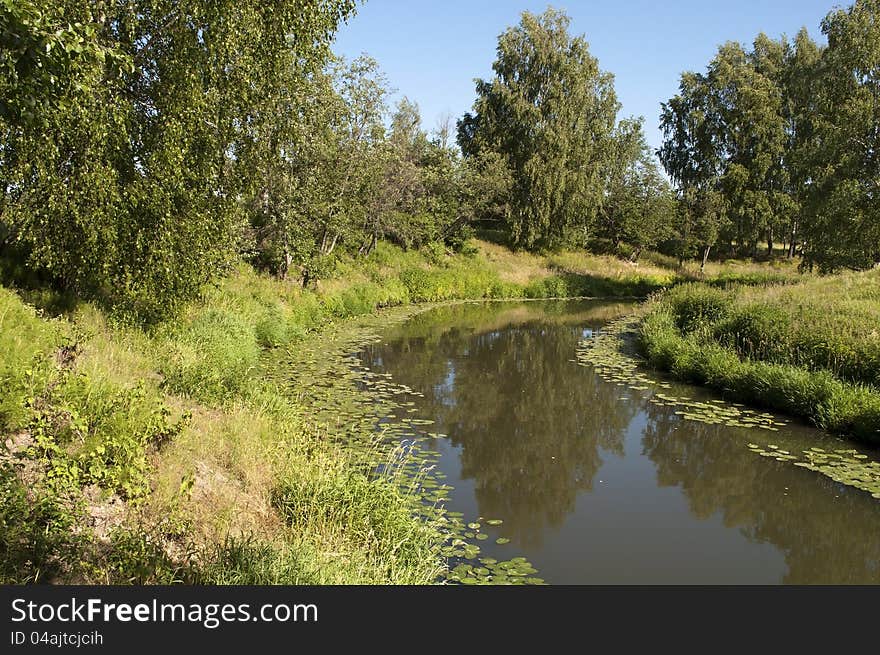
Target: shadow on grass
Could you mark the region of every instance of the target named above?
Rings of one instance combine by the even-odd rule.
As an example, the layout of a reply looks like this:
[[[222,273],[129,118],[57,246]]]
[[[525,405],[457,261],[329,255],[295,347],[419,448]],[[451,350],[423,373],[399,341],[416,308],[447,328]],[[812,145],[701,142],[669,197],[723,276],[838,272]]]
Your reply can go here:
[[[645,297],[667,286],[658,281],[643,277],[610,278],[585,274],[568,273],[562,272],[549,277],[530,282],[525,289],[525,296],[532,298],[567,297]]]

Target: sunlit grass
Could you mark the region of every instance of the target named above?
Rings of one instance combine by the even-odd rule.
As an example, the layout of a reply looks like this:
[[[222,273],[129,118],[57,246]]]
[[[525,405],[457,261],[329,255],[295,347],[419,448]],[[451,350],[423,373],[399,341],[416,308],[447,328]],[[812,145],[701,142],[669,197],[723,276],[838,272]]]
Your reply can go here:
[[[684,285],[670,290],[651,303],[641,326],[641,344],[650,362],[680,379],[712,386],[746,402],[782,410],[807,419],[825,429],[880,444],[880,270],[819,278],[808,278],[796,284],[715,289],[703,284]]]
[[[527,254],[478,240],[465,253],[416,252],[381,243],[365,260],[341,260],[334,274],[310,290],[242,266],[167,323],[144,329],[83,303],[66,305],[65,319],[47,320],[12,291],[0,290],[0,418],[4,434],[29,441],[42,434],[35,451],[20,452],[33,479],[26,484],[10,467],[3,470],[4,531],[0,536],[10,566],[3,569],[4,581],[33,581],[50,576],[61,581],[158,583],[185,582],[250,583],[424,583],[434,581],[442,569],[434,529],[414,508],[414,499],[396,480],[364,475],[371,454],[340,449],[332,429],[313,423],[288,390],[276,386],[262,370],[267,354],[277,348],[294,349],[325,327],[390,306],[447,300],[579,296],[642,296],[685,279],[668,259],[648,253],[639,264],[580,252]],[[89,539],[89,514],[101,515],[124,500],[124,510]],[[50,293],[45,306],[61,307]],[[41,293],[29,292],[30,300],[41,303]],[[751,264],[745,271],[756,276],[762,272]],[[75,498],[86,485],[90,496]]]

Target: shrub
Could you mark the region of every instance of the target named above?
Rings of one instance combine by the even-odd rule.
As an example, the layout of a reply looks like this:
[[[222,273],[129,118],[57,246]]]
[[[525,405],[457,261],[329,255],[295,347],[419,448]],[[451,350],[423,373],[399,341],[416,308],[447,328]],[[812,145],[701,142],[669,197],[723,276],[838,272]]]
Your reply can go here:
[[[684,334],[679,328],[665,295],[662,300],[653,302],[640,325],[638,339],[640,350],[652,366],[668,372],[677,379],[714,388],[741,402],[777,410],[806,419],[818,427],[837,433],[849,435],[869,443],[880,444],[880,393],[873,387],[841,381],[825,370],[810,370],[790,365],[739,358],[736,352],[708,339],[706,329]]]
[[[732,303],[732,296],[727,292],[701,284],[689,283],[670,289],[663,297],[663,301],[672,311],[677,327],[685,333],[693,332],[700,327],[724,317]]]

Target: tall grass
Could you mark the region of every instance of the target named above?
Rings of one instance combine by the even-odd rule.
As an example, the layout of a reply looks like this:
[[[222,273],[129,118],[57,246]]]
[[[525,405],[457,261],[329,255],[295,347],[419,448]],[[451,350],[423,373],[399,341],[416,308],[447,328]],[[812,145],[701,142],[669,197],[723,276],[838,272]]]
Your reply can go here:
[[[684,285],[668,291],[650,303],[640,329],[640,345],[650,363],[682,380],[712,387],[742,401],[803,417],[819,427],[880,445],[880,303],[876,302],[880,288],[880,272],[876,271],[827,279],[809,279],[797,285],[737,288],[724,291],[704,285]]]
[[[325,428],[313,424],[291,395],[268,380],[261,370],[268,349],[293,347],[323,326],[395,305],[462,299],[580,296],[641,296],[684,279],[663,260],[636,264],[574,252],[530,255],[479,242],[468,254],[405,251],[382,243],[366,259],[339,262],[335,273],[312,289],[258,274],[244,265],[169,322],[147,329],[121,321],[93,306],[60,301],[55,295],[31,289],[25,297],[54,310],[64,308],[65,318],[47,319],[8,289],[0,289],[0,432],[20,445],[0,458],[0,570],[4,582],[62,581],[130,583],[214,582],[219,583],[426,583],[436,579],[440,565],[435,528],[417,515],[414,501],[393,478],[368,476],[367,457],[339,450]],[[93,535],[90,516],[101,515],[118,500],[126,501],[123,516]]]

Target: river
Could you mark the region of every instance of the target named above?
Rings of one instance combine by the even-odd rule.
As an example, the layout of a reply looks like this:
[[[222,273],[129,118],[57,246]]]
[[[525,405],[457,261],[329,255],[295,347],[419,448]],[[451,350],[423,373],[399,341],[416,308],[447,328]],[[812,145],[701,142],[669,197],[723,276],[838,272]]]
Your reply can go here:
[[[378,374],[385,374],[415,392],[401,399],[412,404],[409,416],[434,421],[429,430],[442,436],[428,442],[436,452],[436,468],[452,486],[446,507],[482,524],[482,554],[501,559],[515,555],[527,558],[546,582],[555,584],[747,584],[880,583],[880,502],[867,493],[786,461],[756,455],[755,443],[796,453],[818,446],[829,452],[854,446],[788,419],[776,432],[689,420],[671,403],[650,402],[659,390],[618,383],[575,361],[578,344],[632,307],[626,303],[593,301],[541,301],[516,303],[474,303],[445,306],[421,313],[383,333],[381,342],[368,345],[359,353],[360,362]],[[672,383],[662,395],[712,400],[718,396]],[[861,450],[873,462],[878,453]]]

